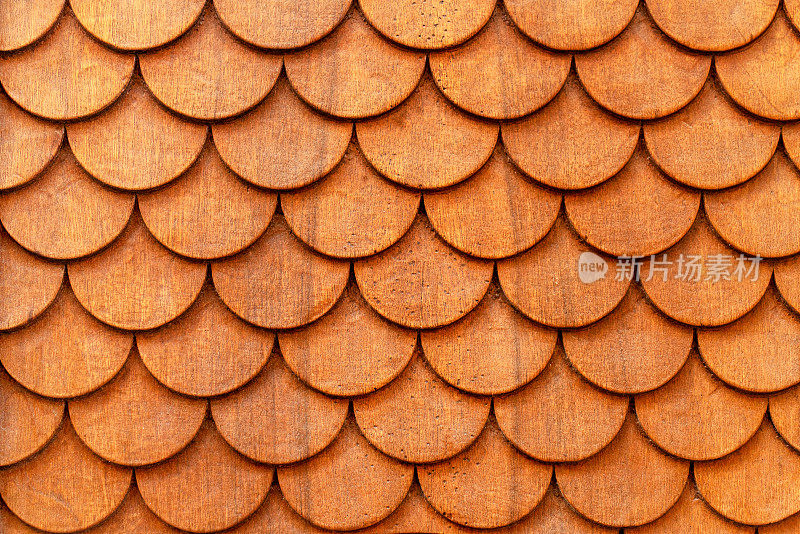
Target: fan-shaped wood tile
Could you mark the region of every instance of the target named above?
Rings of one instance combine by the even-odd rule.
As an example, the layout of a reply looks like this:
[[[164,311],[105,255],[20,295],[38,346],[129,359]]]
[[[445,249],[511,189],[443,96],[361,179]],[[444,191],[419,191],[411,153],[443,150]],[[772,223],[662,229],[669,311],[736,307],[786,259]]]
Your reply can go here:
[[[800,530],[800,515],[796,514],[782,521],[768,525],[760,526],[758,530],[759,534],[792,534]]]
[[[603,524],[616,527],[638,526],[652,521],[661,516],[677,502],[686,484],[690,463],[667,455],[648,441],[639,428],[633,414],[629,414],[619,433],[610,445],[594,456],[582,462],[572,464],[564,463],[555,466],[556,479],[562,492],[571,505],[584,516]]]
[[[800,162],[800,122],[792,122],[790,123],[783,123],[781,130],[781,133],[783,144],[787,154],[796,165]]]
[[[194,532],[210,532],[225,529],[238,523],[255,511],[265,498],[273,479],[274,468],[252,462],[239,454],[224,441],[210,421],[206,421],[190,445],[167,461],[152,466],[136,468],[136,480],[143,499],[149,508],[164,521],[177,528]]]
[[[631,280],[616,280],[617,260],[597,255],[591,248],[582,242],[561,216],[545,238],[529,251],[497,263],[498,276],[504,292],[515,307],[532,319],[543,324],[559,328],[584,326],[605,316],[623,299]]]
[[[664,450],[679,457],[694,460],[707,460],[721,457],[737,449],[755,434],[767,410],[767,399],[737,391],[725,385],[706,368],[695,353],[672,380],[657,390],[635,396],[635,403],[637,416],[647,435]]]
[[[770,281],[772,268],[770,264],[742,255],[729,247],[713,233],[708,223],[701,216],[680,242],[661,255],[645,260],[641,266],[642,284],[647,295],[660,310],[676,320],[695,326],[718,326],[734,321],[755,307],[763,295]]]
[[[723,239],[745,253],[767,257],[787,256],[800,251],[800,198],[800,172],[782,152],[778,152],[761,172],[743,184],[731,189],[704,193],[704,207],[710,222]]]
[[[63,418],[64,406],[63,402],[38,396],[26,390],[14,380],[0,367],[0,465],[4,466],[13,464],[26,458],[41,449],[55,433]]]
[[[513,308],[502,294],[501,290],[495,287],[490,289],[479,305],[465,317],[453,324],[439,329],[421,331],[421,344],[426,358],[438,375],[457,388],[477,394],[493,395],[512,391],[536,377],[544,368],[551,357],[555,348],[557,332],[532,322]]]
[[[232,170],[245,179],[259,186],[274,189],[290,189],[304,186],[329,173],[342,158],[352,137],[352,123],[340,121],[319,114],[299,99],[285,78],[281,76],[265,100],[250,112],[232,121],[212,124],[214,142],[222,157]]]
[[[137,488],[132,487],[120,506],[108,519],[85,534],[180,534],[179,531],[170,526],[157,517],[145,504]]]
[[[775,263],[775,267],[774,272],[776,285],[785,302],[795,311],[800,311],[800,285],[797,284],[797,280],[800,279],[800,256],[794,256]]]
[[[587,520],[575,511],[557,491],[552,484],[539,505],[527,516],[518,522],[502,529],[497,529],[500,534],[549,534],[553,533],[574,534],[612,534],[618,531]]]
[[[96,42],[80,25],[68,9],[53,29],[35,46],[0,58],[0,81],[9,96],[21,106],[32,113],[51,119],[60,120],[74,119],[95,113],[109,105],[121,94],[128,82],[134,67],[135,57],[113,51]]]
[[[27,461],[16,464],[0,472],[0,493],[5,503],[14,514],[28,524],[39,529],[51,532],[74,532],[95,525],[110,515],[120,504],[128,491],[132,474],[130,469],[105,462],[95,455],[81,442],[67,420],[50,443],[37,455]]]
[[[800,455],[781,440],[770,423],[765,419],[755,436],[735,452],[720,459],[694,463],[694,473],[698,488],[705,499],[712,507],[729,519],[747,524],[762,525],[779,521],[800,511]]]
[[[54,157],[64,137],[64,126],[44,121],[22,110],[4,94],[0,92],[0,159],[4,162],[0,169],[0,189],[12,188],[26,183],[43,170]]]
[[[205,416],[207,405],[206,400],[184,397],[171,391],[156,381],[146,368],[135,351],[118,375],[107,385],[93,394],[69,401],[70,418],[78,435],[98,455],[114,463],[136,466],[154,463],[169,458],[186,446],[196,434]]]
[[[146,227],[136,211],[128,226],[114,244],[98,254],[69,265],[68,272],[72,287],[79,301],[94,316],[110,325],[125,329],[146,329],[158,327],[175,318],[188,308],[198,295],[205,278],[206,266],[201,263],[191,262],[173,254],[156,241]]]
[[[488,23],[474,39],[456,48],[432,53],[429,59],[431,71],[436,84],[452,102],[471,113],[495,119],[508,119],[526,115],[541,107],[553,98],[564,84],[571,66],[571,55],[554,52],[540,48],[523,36],[503,13],[497,10]]]
[[[207,126],[186,121],[164,109],[147,88],[141,78],[136,76],[120,99],[104,113],[80,122],[74,122],[67,125],[67,134],[72,151],[81,165],[98,180],[114,187],[135,190],[160,186],[174,179],[185,171],[198,158],[207,137]]]
[[[420,202],[420,193],[398,187],[377,173],[356,146],[352,145],[339,165],[328,175],[308,187],[295,192],[281,193],[281,206],[287,222],[297,236],[314,249],[326,255],[342,258],[348,258],[368,256],[387,248],[401,238],[412,224]]]
[[[640,257],[662,251],[679,241],[691,227],[700,205],[701,194],[669,180],[650,160],[643,150],[636,151],[625,167],[614,177],[591,189],[576,192],[565,195],[565,205],[567,214],[579,235],[589,243],[607,253],[617,256]]]
[[[180,393],[196,396],[211,396],[224,394],[245,384],[264,366],[272,351],[274,343],[274,333],[245,323],[227,308],[211,286],[206,286],[190,308],[176,320],[158,329],[136,334],[137,344],[142,360],[153,375],[166,386]]]
[[[657,29],[644,9],[640,7],[631,23],[619,37],[607,45],[575,57],[577,73],[589,94],[601,105],[623,116],[639,119],[653,119],[673,113],[684,106],[699,93],[708,75],[712,56],[698,54],[679,48]]]
[[[56,21],[64,6],[65,0],[1,0],[0,5],[0,51],[7,51],[17,49],[32,43],[46,33]]]
[[[409,99],[386,115],[356,124],[356,131],[360,147],[369,161],[380,173],[394,181],[411,187],[428,188],[446,187],[464,180],[480,169],[493,152],[498,137],[498,125],[471,116],[459,110],[444,97],[430,78],[426,76]]]
[[[215,286],[224,303],[235,313],[247,321],[266,328],[292,328],[304,325],[320,317],[333,306],[346,286],[350,264],[323,256],[306,247],[294,236],[281,216],[275,216],[270,226],[256,243],[240,254],[212,265],[212,273]]]
[[[555,221],[561,207],[561,195],[531,183],[521,174],[501,149],[497,148],[491,158],[475,175],[461,183],[445,190],[426,192],[424,198],[426,212],[438,234],[456,248],[471,255],[487,258],[499,258],[513,255],[531,247],[545,235]]]
[[[364,300],[355,284],[347,288],[335,306],[317,321],[301,329],[279,333],[280,348],[286,363],[299,378],[313,387],[329,395],[352,396],[367,394],[389,383],[398,375],[411,359],[417,338],[416,332],[402,328],[378,315]]]
[[[527,174],[542,183],[561,189],[579,189],[595,185],[606,180],[621,170],[634,153],[640,130],[638,123],[619,118],[602,109],[589,97],[576,79],[572,77],[553,101],[537,112],[521,120],[502,124],[501,129],[502,137],[506,150],[513,160]]]
[[[779,10],[771,25],[752,45],[715,57],[715,66],[717,74],[725,90],[736,102],[749,111],[766,118],[778,120],[791,120],[800,118],[800,69],[795,59],[800,53],[800,37],[787,19],[783,11]]]
[[[619,34],[629,23],[634,15],[638,2],[634,0],[625,0],[609,2],[597,2],[590,0],[579,0],[566,3],[559,0],[505,0],[505,4],[511,17],[519,28],[534,40],[550,48],[565,50],[582,50],[597,47],[609,41]]]
[[[611,394],[595,387],[582,379],[569,365],[560,346],[546,368],[533,382],[505,396],[495,398],[494,408],[499,426],[512,443],[525,453],[542,461],[555,462],[571,462],[581,460],[595,454],[612,440],[624,422],[629,403],[627,397]]]
[[[129,355],[133,344],[133,335],[110,328],[93,317],[82,307],[69,287],[65,286],[51,306],[34,322],[25,328],[0,335],[0,360],[7,371],[21,384],[30,390],[45,396],[62,398],[80,396],[95,390],[115,376],[123,366]]]
[[[669,0],[647,0],[648,11],[661,29],[669,36],[687,47],[707,51],[725,51],[745,45],[757,37],[768,27],[778,8],[780,0],[717,0],[710,2],[699,0],[676,2]]]
[[[687,359],[693,340],[693,329],[668,319],[649,303],[639,284],[631,286],[626,296],[615,310],[598,322],[578,330],[566,330],[562,332],[565,353],[572,365],[589,381],[607,390],[625,394],[639,393],[657,388],[675,376]]]
[[[800,2],[797,0],[784,0],[783,6],[789,19],[795,27],[798,27],[798,22],[800,22]]]
[[[492,276],[493,266],[491,262],[469,257],[451,248],[438,237],[424,216],[418,216],[411,228],[394,246],[380,254],[354,262],[355,276],[363,296],[376,311],[393,322],[412,328],[435,328],[452,322],[463,316],[476,306],[486,292]]]
[[[19,189],[0,195],[0,217],[4,227],[15,240],[27,249],[40,255],[56,259],[71,259],[94,253],[114,240],[124,229],[131,215],[136,200],[133,194],[112,190],[99,183],[83,170],[69,151],[65,149],[41,176]]]
[[[796,449],[800,450],[800,389],[796,386],[772,396],[769,401],[769,410],[772,422],[781,436],[785,440]]]
[[[231,445],[243,454],[259,462],[275,464],[282,464],[300,461],[316,454],[330,444],[339,432],[348,413],[349,400],[328,397],[306,386],[287,368],[279,356],[274,355],[268,362],[262,372],[245,386],[224,397],[212,400],[211,405],[212,415],[220,432]]]
[[[361,430],[369,441],[383,452],[402,460],[417,463],[439,461],[453,456],[464,449],[476,439],[485,425],[491,405],[490,399],[466,394],[448,385],[437,376],[422,359],[421,355],[417,353],[398,378],[385,387],[365,397],[354,399],[353,404],[356,419]]]
[[[414,469],[412,465],[406,464],[384,455],[373,447],[359,431],[354,421],[348,420],[333,443],[320,453],[305,461],[278,468],[278,479],[284,496],[293,509],[315,525],[328,529],[353,530],[374,524],[388,516],[401,504],[412,483]]]
[[[800,382],[800,362],[793,355],[800,351],[800,318],[786,307],[775,288],[770,287],[755,308],[737,321],[716,329],[698,329],[697,337],[700,353],[708,366],[719,378],[737,388],[755,392],[768,392],[781,390]]]
[[[412,93],[424,69],[426,57],[424,53],[403,49],[386,40],[373,29],[358,11],[354,10],[345,19],[330,35],[314,45],[288,55],[284,59],[286,72],[292,85],[303,99],[315,108],[338,117],[351,118],[362,118],[382,113],[395,107]]]
[[[495,528],[509,525],[531,512],[544,496],[552,478],[553,466],[538,462],[520,453],[508,442],[494,422],[489,422],[472,446],[453,458],[442,462],[418,468],[419,482],[426,497],[439,512],[449,519],[463,525],[478,528]]]
[[[227,32],[212,9],[208,8],[190,30],[175,43],[155,51],[139,55],[139,63],[143,78],[155,96],[168,107],[185,115],[202,120],[214,120],[236,115],[254,106],[266,96],[275,82],[281,70],[282,60],[280,56],[267,53],[244,45]]]
[[[109,1],[97,0],[70,0],[70,5],[77,18],[86,29],[99,39],[117,48],[129,50],[152,48],[162,45],[176,38],[186,31],[198,18],[205,3],[204,0],[151,0],[145,1],[113,0]]]

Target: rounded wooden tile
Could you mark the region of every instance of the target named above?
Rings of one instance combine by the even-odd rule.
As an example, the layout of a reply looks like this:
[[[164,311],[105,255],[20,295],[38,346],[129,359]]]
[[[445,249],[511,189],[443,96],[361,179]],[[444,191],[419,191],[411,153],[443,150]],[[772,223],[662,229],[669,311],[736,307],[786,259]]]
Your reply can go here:
[[[492,262],[469,257],[451,248],[436,235],[428,220],[423,216],[418,216],[411,228],[394,246],[379,254],[355,262],[354,269],[356,280],[365,299],[378,313],[392,321],[410,328],[435,328],[455,321],[473,309],[485,294],[491,280],[493,269]]]
[[[559,533],[582,534],[616,534],[618,529],[612,529],[587,520],[575,511],[557,491],[552,484],[539,505],[528,515],[520,521],[501,530],[501,534],[546,534]]]
[[[771,396],[769,400],[769,410],[772,422],[781,436],[785,440],[796,449],[800,450],[800,389],[796,386]]]
[[[691,227],[700,206],[701,194],[671,180],[652,163],[644,150],[636,151],[624,168],[614,177],[591,189],[578,191],[565,195],[566,213],[579,235],[589,243],[607,253],[617,256],[638,257],[650,255],[662,251],[678,242]]]
[[[0,0],[0,51],[8,51],[17,49],[32,43],[46,33],[55,23],[65,4],[65,0],[29,0],[25,1],[13,0]]]
[[[754,392],[768,392],[781,390],[800,382],[800,362],[792,356],[800,350],[800,318],[786,307],[775,289],[770,287],[754,309],[735,322],[716,329],[698,329],[697,336],[700,353],[708,366],[718,377],[735,387]]]
[[[448,385],[436,376],[418,353],[399,376],[387,386],[367,396],[354,399],[353,406],[356,419],[362,432],[371,443],[383,452],[404,461],[417,463],[436,462],[453,456],[467,447],[477,438],[486,423],[491,403],[490,398],[468,395]]]
[[[208,8],[190,30],[174,44],[138,56],[142,76],[153,94],[168,107],[185,115],[202,120],[216,120],[236,115],[254,106],[266,96],[275,82],[282,68],[281,56],[269,54],[243,44],[227,32],[212,9]]]
[[[180,532],[158,518],[147,506],[136,488],[132,487],[120,506],[106,521],[86,532],[86,534],[180,534]]]
[[[99,183],[83,170],[69,151],[64,150],[42,175],[22,188],[0,195],[0,218],[5,229],[22,246],[36,254],[55,259],[72,259],[94,253],[110,243],[124,230],[134,208],[135,196],[129,193],[112,190]]]
[[[745,524],[762,525],[782,520],[800,511],[800,455],[782,440],[766,418],[755,436],[735,452],[720,459],[694,463],[694,473],[698,488],[705,499],[713,508],[729,519]]]
[[[737,187],[720,191],[704,193],[704,207],[709,220],[721,237],[736,248],[748,254],[770,257],[786,256],[800,252],[800,207],[800,171],[782,152],[778,152],[761,172],[751,179]]]
[[[386,320],[374,311],[364,300],[355,284],[346,289],[337,304],[320,319],[301,329],[279,333],[279,344],[286,363],[299,378],[313,387],[329,395],[352,396],[367,394],[389,383],[398,375],[411,359],[416,344],[417,332],[403,328]]]
[[[636,413],[643,428],[649,437],[664,450],[679,457],[691,460],[707,460],[721,457],[741,447],[758,429],[767,409],[767,398],[743,393],[726,386],[704,366],[698,355],[694,354],[688,360],[679,373],[665,385],[654,391],[637,395],[635,399]]]
[[[136,333],[137,346],[143,361],[149,370],[161,383],[182,394],[197,396],[212,396],[224,394],[243,385],[259,372],[271,354],[274,343],[274,333],[245,323],[227,308],[211,286],[206,286],[189,309],[174,321],[158,329]]]
[[[250,322],[265,328],[293,328],[304,325],[322,316],[335,304],[347,284],[350,263],[335,260],[319,254],[308,248],[292,234],[283,217],[276,215],[269,227],[255,243],[240,254],[213,264],[211,268],[216,289],[225,304],[237,315]]]
[[[477,394],[494,395],[512,391],[536,377],[544,368],[551,357],[555,348],[557,332],[532,322],[517,311],[509,304],[499,288],[491,288],[478,306],[463,318],[455,323],[440,329],[421,331],[422,347],[426,358],[438,375],[457,388]]]
[[[498,133],[498,125],[468,115],[451,104],[441,93],[430,78],[425,77],[410,98],[386,115],[356,124],[356,132],[360,146],[366,157],[379,172],[390,179],[406,186],[418,188],[441,188],[463,181],[481,168],[491,155],[496,144]]]
[[[453,246],[468,254],[486,258],[498,258],[511,256],[533,246],[546,234],[555,221],[561,206],[561,194],[540,187],[526,179],[517,169],[502,150],[498,148],[486,164],[475,175],[461,183],[445,190],[425,192],[424,199],[426,212],[438,234]]]
[[[204,0],[149,0],[145,1],[117,0],[106,1],[102,0],[70,0],[70,5],[77,18],[86,29],[99,39],[117,48],[128,50],[138,50],[160,46],[180,36],[194,23],[200,14],[205,3]]]
[[[592,186],[604,181],[620,171],[633,154],[639,137],[639,124],[613,116],[596,104],[585,92],[578,81],[574,78],[567,81],[565,86],[553,100],[541,110],[521,120],[502,124],[501,131],[504,145],[509,155],[524,172],[539,182],[561,189],[579,189]]]
[[[751,45],[741,49],[715,57],[715,68],[722,85],[727,93],[740,105],[749,111],[766,118],[778,120],[791,120],[800,118],[800,64],[790,59],[800,54],[800,37],[791,25],[783,11],[779,10],[769,28]]]
[[[315,108],[338,117],[351,118],[362,118],[383,113],[393,108],[408,97],[417,85],[426,63],[426,54],[401,48],[386,40],[371,27],[360,12],[353,10],[333,32],[320,42],[299,51],[286,55],[284,59],[286,72],[292,85],[303,99]]]
[[[714,234],[708,223],[701,216],[680,242],[661,255],[646,259],[640,267],[642,285],[649,298],[661,311],[676,320],[693,326],[720,326],[734,321],[755,307],[765,292],[771,278],[772,266],[756,258],[745,256],[732,249]]]
[[[658,166],[671,177],[690,186],[706,189],[721,189],[741,183],[752,177],[766,165],[774,153],[780,137],[780,125],[761,121],[742,111],[722,91],[713,81],[708,81],[696,98],[683,109],[674,114],[659,121],[646,123],[643,127],[644,137],[649,152]]]
[[[796,514],[782,521],[768,525],[760,526],[758,530],[759,534],[793,534],[800,531],[800,515]]]
[[[511,21],[497,11],[489,22],[474,39],[457,48],[431,53],[429,59],[431,71],[436,84],[452,102],[471,113],[495,119],[508,119],[526,115],[541,107],[553,98],[563,85],[570,70],[572,56],[543,49],[534,44],[518,31]]]
[[[240,38],[259,47],[275,49],[286,49],[303,47],[318,40],[327,34],[342,20],[351,4],[351,0],[329,0],[310,2],[298,0],[270,0],[266,1],[256,0],[214,0],[214,6],[225,25]]]
[[[542,499],[551,481],[553,469],[551,465],[540,463],[518,452],[506,439],[495,423],[489,422],[472,446],[451,459],[418,468],[419,482],[427,500],[443,515],[452,521],[473,528],[496,528],[508,525],[528,514]]]
[[[631,23],[617,39],[603,47],[576,56],[575,61],[578,74],[589,94],[602,106],[623,116],[639,119],[655,119],[672,113],[683,107],[698,94],[706,81],[711,63],[711,56],[698,54],[678,47],[659,31],[643,8],[636,13]]]
[[[348,412],[349,399],[331,398],[306,386],[285,365],[279,356],[275,355],[269,360],[264,369],[258,376],[243,387],[228,395],[211,401],[212,416],[220,432],[227,441],[241,453],[258,462],[274,464],[283,464],[301,461],[318,453],[332,442],[341,429]]]
[[[326,255],[341,258],[352,258],[372,255],[389,247],[403,236],[413,222],[420,203],[420,194],[400,187],[379,175],[366,160],[359,149],[353,146],[332,172],[310,186],[295,192],[285,192],[281,194],[281,206],[287,222],[297,236],[314,249]]]
[[[107,517],[119,506],[129,489],[132,473],[130,469],[103,461],[82,443],[67,419],[49,444],[38,454],[27,461],[16,464],[0,472],[0,494],[8,508],[28,525],[51,532],[75,532],[97,524]]]
[[[619,431],[624,422],[629,402],[627,397],[608,393],[595,387],[582,379],[569,365],[564,356],[562,348],[558,348],[545,369],[533,382],[505,396],[494,398],[494,408],[499,426],[512,443],[525,453],[542,461],[555,462],[569,462],[578,461],[591,456],[608,444]]]
[[[530,250],[514,257],[498,261],[497,268],[500,283],[504,292],[513,305],[534,321],[557,328],[581,327],[604,317],[622,300],[630,283],[628,279],[616,279],[617,260],[597,253],[581,241],[561,216],[545,238]]]
[[[588,518],[603,524],[615,527],[627,527],[645,524],[663,515],[677,502],[686,484],[691,463],[668,455],[649,442],[638,426],[634,414],[629,414],[616,438],[598,454],[579,463],[562,463],[555,466],[556,479],[564,496],[577,511]]]
[[[796,312],[800,311],[800,285],[797,284],[797,280],[800,279],[800,256],[795,256],[776,262],[774,271],[776,287],[787,304]]]
[[[212,130],[215,144],[221,156],[234,172],[248,181],[260,186],[272,189],[292,189],[307,185],[329,173],[343,157],[352,136],[352,123],[334,120],[316,112],[298,98],[285,78],[280,77],[268,97],[253,110],[232,121],[212,124]]]
[[[122,97],[104,113],[80,122],[74,122],[67,125],[67,134],[72,151],[81,165],[98,180],[114,187],[135,190],[160,186],[174,179],[185,171],[198,158],[207,137],[207,126],[186,121],[164,109],[153,96],[140,77],[135,77]]]
[[[93,317],[80,305],[71,289],[66,285],[53,304],[34,322],[25,328],[0,335],[0,360],[7,371],[21,384],[30,390],[44,396],[62,398],[75,397],[94,391],[117,374],[129,356],[133,342],[133,335],[110,328]]]
[[[119,53],[98,44],[82,27],[68,9],[52,30],[35,46],[0,58],[0,81],[8,95],[21,106],[32,113],[54,120],[69,120],[96,113],[117,99],[126,86],[134,68],[135,56]]]
[[[781,135],[782,136],[783,144],[787,154],[796,165],[800,162],[800,122],[793,122],[791,123],[783,123]]]
[[[47,261],[28,252],[11,239],[0,226],[0,330],[15,328],[25,324],[41,314],[54,300],[62,284],[64,276],[64,265]]]
[[[136,469],[136,480],[142,496],[149,509],[162,519],[174,527],[192,532],[205,533],[229,528],[254,512],[264,501],[273,479],[274,471],[272,467],[252,462],[239,454],[226,443],[210,421],[205,421],[193,441],[179,453],[166,461],[155,465]]]
[[[564,330],[562,334],[566,356],[580,374],[599,387],[622,394],[632,394],[655,389],[670,380],[682,367],[689,355],[693,340],[693,329],[685,325],[669,320],[649,303],[640,286],[636,284],[631,286],[625,298],[610,314],[596,323],[577,330]]]
[[[44,170],[54,157],[64,137],[64,126],[44,121],[22,110],[4,94],[0,93],[0,159],[4,162],[0,169],[0,190],[22,185]]]
[[[278,468],[278,479],[283,495],[294,510],[316,526],[333,530],[354,530],[374,524],[391,514],[403,501],[412,483],[414,467],[384,455],[370,444],[359,431],[354,421],[348,420],[333,443],[320,453],[305,461]]]
[[[510,16],[521,30],[534,40],[550,48],[565,50],[582,50],[597,47],[609,41],[619,34],[630,23],[639,1],[633,0],[609,1],[598,2],[591,0],[574,0],[567,3],[557,0],[505,0],[505,4]]]
[[[62,401],[40,397],[26,390],[0,368],[0,465],[4,466],[16,463],[38,451],[49,441],[59,427],[63,417],[64,405]]]
[[[188,261],[173,254],[156,241],[145,226],[138,213],[134,213],[130,223],[120,237],[109,247],[98,254],[68,265],[69,280],[80,303],[93,315],[102,321],[118,328],[140,330],[158,327],[175,318],[188,308],[200,292],[206,273],[206,264]]]

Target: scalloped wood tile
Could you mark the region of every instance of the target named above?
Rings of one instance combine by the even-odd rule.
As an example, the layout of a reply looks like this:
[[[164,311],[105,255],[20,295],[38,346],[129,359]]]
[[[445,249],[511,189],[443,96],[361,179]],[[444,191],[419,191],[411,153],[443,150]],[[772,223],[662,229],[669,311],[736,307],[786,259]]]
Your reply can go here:
[[[0,51],[7,51],[21,48],[35,41],[47,32],[55,23],[65,4],[65,0],[1,0],[0,5]]]

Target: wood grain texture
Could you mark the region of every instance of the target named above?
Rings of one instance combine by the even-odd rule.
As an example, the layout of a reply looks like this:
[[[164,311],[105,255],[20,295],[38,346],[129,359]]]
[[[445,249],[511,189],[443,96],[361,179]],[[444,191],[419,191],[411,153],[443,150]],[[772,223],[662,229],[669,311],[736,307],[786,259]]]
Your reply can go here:
[[[539,182],[559,189],[579,189],[592,186],[602,182],[619,172],[631,157],[637,144],[640,129],[638,123],[621,119],[604,110],[587,95],[577,79],[570,77],[564,87],[552,101],[539,111],[521,120],[502,124],[501,130],[503,142],[508,153],[521,170]]]
[[[112,515],[105,521],[89,530],[86,534],[140,534],[144,533],[157,534],[179,534],[179,531],[165,523],[149,510],[143,500],[137,488],[132,486],[122,503]]]
[[[370,163],[383,175],[403,185],[418,188],[437,188],[449,186],[464,180],[482,167],[492,154],[498,135],[498,125],[468,115],[457,108],[444,97],[429,76],[425,76],[413,94],[402,104],[390,112],[375,119],[357,123],[356,129],[359,145]]]
[[[772,421],[776,429],[782,438],[796,449],[800,450],[800,393],[799,388],[795,386],[770,397],[769,402],[769,413]]]
[[[768,525],[760,526],[758,530],[759,534],[791,534],[798,531],[800,528],[800,515],[795,514],[782,521]]]
[[[789,19],[795,27],[798,27],[798,22],[800,22],[800,2],[797,0],[784,0],[783,7]]]
[[[279,333],[279,344],[286,363],[299,378],[316,389],[330,395],[343,396],[353,396],[367,394],[389,383],[398,375],[411,359],[416,343],[417,335],[415,331],[405,329],[383,318],[366,303],[355,284],[350,284],[334,307],[320,319],[303,328]]]
[[[781,129],[781,137],[787,154],[796,165],[800,162],[800,122],[793,122],[789,123],[783,123]]]
[[[614,439],[623,424],[628,408],[628,398],[603,391],[583,380],[569,365],[564,356],[562,347],[558,347],[554,355],[543,372],[529,384],[507,395],[494,398],[494,408],[499,426],[512,443],[525,453],[541,461],[554,462],[574,462],[592,456]]]
[[[588,93],[602,106],[623,116],[639,119],[652,119],[665,116],[683,107],[699,93],[705,82],[711,63],[711,56],[698,54],[679,48],[655,28],[651,19],[641,7],[621,36],[605,46],[576,56],[575,61],[577,72]]]
[[[494,119],[509,119],[526,115],[541,107],[554,97],[563,85],[569,72],[572,58],[570,54],[561,54],[540,48],[521,34],[503,12],[497,10],[483,29],[470,41],[459,47],[430,54],[429,63],[436,84],[449,99],[460,107],[472,113]]]
[[[531,183],[514,165],[501,148],[497,147],[491,158],[475,175],[456,185],[440,191],[429,191],[424,194],[424,203],[428,217],[439,235],[456,248],[471,255],[492,259],[511,256],[531,247],[546,235],[559,213],[562,198],[560,194]]]
[[[450,386],[440,379],[423,360],[421,354],[416,354],[401,375],[387,386],[367,396],[353,399],[355,417],[362,432],[372,444],[384,453],[404,461],[419,463],[440,461],[455,455],[470,445],[478,436],[485,425],[490,409],[491,402],[489,398],[469,395]]]
[[[552,484],[539,505],[527,516],[520,521],[503,529],[498,530],[502,534],[546,534],[550,533],[591,534],[611,534],[618,531],[587,520],[573,509],[558,492]]]
[[[146,189],[163,185],[179,176],[196,160],[206,141],[208,129],[205,125],[189,122],[165,110],[155,98],[139,76],[135,76],[126,91],[112,107],[98,115],[82,121],[69,123],[67,127],[67,134],[72,152],[83,168],[99,180],[113,187],[132,190]]]
[[[272,189],[293,189],[307,185],[329,173],[344,155],[352,136],[352,123],[335,120],[318,113],[298,98],[286,79],[282,75],[264,101],[251,111],[233,121],[214,123],[212,127],[214,142],[222,157],[235,173],[256,185]]]
[[[370,26],[359,11],[353,10],[333,32],[322,40],[309,47],[285,56],[284,60],[287,75],[292,85],[301,97],[315,108],[338,117],[349,118],[362,118],[379,114],[394,108],[411,94],[424,70],[426,59],[425,54],[401,48],[386,40]]]
[[[351,146],[341,161],[331,173],[302,190],[281,193],[281,206],[287,222],[297,236],[314,249],[326,255],[341,258],[351,258],[368,256],[386,249],[402,237],[413,223],[420,201],[420,193],[398,187],[378,174],[355,145]]]
[[[328,397],[306,386],[288,369],[279,355],[275,354],[267,363],[261,373],[243,387],[228,395],[211,401],[211,412],[218,429],[227,442],[243,454],[258,462],[274,464],[286,464],[304,460],[317,454],[332,442],[339,432],[348,414],[349,400]]]
[[[154,95],[169,108],[195,119],[206,120],[220,119],[236,115],[254,106],[266,96],[274,84],[282,68],[282,60],[280,56],[267,53],[244,45],[227,32],[212,9],[207,8],[198,21],[184,36],[169,46],[139,55],[139,64],[143,78]]]
[[[35,41],[47,32],[55,23],[65,4],[65,0],[1,0],[0,5],[0,51],[7,51],[21,48]]]
[[[796,312],[800,311],[800,285],[796,283],[800,275],[800,257],[796,256],[775,262],[774,276],[776,286],[785,302]]]

